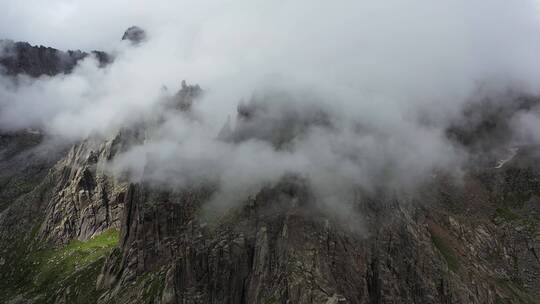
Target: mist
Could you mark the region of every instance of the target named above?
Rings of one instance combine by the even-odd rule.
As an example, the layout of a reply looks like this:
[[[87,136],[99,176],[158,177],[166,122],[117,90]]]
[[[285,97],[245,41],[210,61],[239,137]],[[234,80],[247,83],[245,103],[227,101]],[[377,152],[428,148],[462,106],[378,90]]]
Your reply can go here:
[[[404,1],[346,1],[338,4],[320,1],[273,2],[255,1],[163,1],[158,4],[121,1],[96,1],[85,3],[53,0],[44,11],[38,3],[2,0],[2,7],[10,8],[0,17],[0,36],[65,49],[102,50],[114,55],[115,62],[102,68],[92,56],[82,60],[71,74],[36,78],[3,76],[0,81],[0,128],[5,131],[38,128],[50,136],[75,141],[91,136],[109,137],[142,121],[153,121],[158,116],[164,118],[153,125],[144,141],[110,162],[110,172],[117,175],[129,171],[130,179],[175,187],[204,183],[218,185],[213,205],[229,205],[241,202],[264,186],[278,181],[285,174],[297,174],[308,180],[324,205],[344,206],[354,188],[374,189],[382,185],[398,189],[414,187],[441,169],[459,175],[468,152],[448,139],[445,132],[449,125],[461,119],[463,107],[470,99],[512,90],[536,96],[540,88],[540,15],[536,1],[526,0],[517,3],[501,0],[436,2],[424,0]],[[196,99],[188,113],[171,110],[167,102],[180,88],[182,79],[201,86],[204,93]],[[147,40],[138,46],[120,40],[122,31],[132,25],[137,25],[147,30]],[[532,114],[516,120],[516,128],[527,131],[523,138],[534,138],[539,117]],[[241,100],[254,110],[251,120],[241,120],[237,108]],[[226,139],[217,136],[230,116],[231,134]]]

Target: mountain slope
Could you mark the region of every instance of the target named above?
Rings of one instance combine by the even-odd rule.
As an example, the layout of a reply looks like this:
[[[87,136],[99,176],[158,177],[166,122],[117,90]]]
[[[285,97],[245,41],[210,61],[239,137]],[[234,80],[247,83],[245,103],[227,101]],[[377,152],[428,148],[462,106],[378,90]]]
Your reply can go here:
[[[472,108],[483,119],[463,125],[457,124],[447,131],[448,137],[467,147],[480,159],[465,169],[464,177],[459,181],[442,173],[431,178],[411,193],[399,193],[383,188],[370,192],[358,188],[350,208],[361,215],[348,221],[324,211],[308,178],[295,174],[286,174],[277,182],[268,184],[251,196],[242,198],[243,203],[225,210],[214,211],[206,205],[218,193],[215,183],[199,184],[172,188],[143,179],[136,181],[108,170],[111,161],[130,148],[148,140],[149,129],[162,122],[160,116],[107,136],[92,136],[68,146],[46,146],[48,138],[33,130],[1,134],[0,141],[0,297],[3,303],[369,303],[537,303],[540,298],[540,172],[537,168],[539,147],[520,146],[497,165],[497,159],[508,147],[506,141],[484,142],[503,132],[508,115],[493,115],[489,113],[514,113],[523,107],[483,112],[482,108]],[[278,120],[249,120],[259,112],[258,104],[239,105],[236,129],[229,127],[218,136],[227,142],[258,138],[269,141],[277,149],[285,149],[309,125],[325,126],[329,124],[323,113],[316,112],[298,116],[294,113]],[[65,66],[50,57],[51,49],[28,50],[25,43],[9,63],[1,62],[9,75],[23,73],[33,76],[69,73],[82,55],[69,55],[73,60]],[[184,82],[179,92],[168,100],[168,110],[188,113],[203,91]],[[277,128],[263,128],[264,132],[252,133],[251,126],[257,122]],[[493,129],[484,119],[503,127]]]

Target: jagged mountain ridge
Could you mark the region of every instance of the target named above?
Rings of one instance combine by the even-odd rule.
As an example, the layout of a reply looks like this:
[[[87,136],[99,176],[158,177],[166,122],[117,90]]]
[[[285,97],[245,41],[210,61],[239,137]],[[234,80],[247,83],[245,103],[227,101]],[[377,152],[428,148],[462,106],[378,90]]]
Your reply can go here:
[[[8,183],[2,189],[0,223],[0,278],[0,298],[9,303],[535,303],[540,289],[540,240],[537,226],[539,186],[536,147],[523,147],[500,168],[484,165],[467,172],[463,185],[441,176],[428,183],[415,197],[400,197],[390,193],[359,193],[353,207],[364,217],[363,233],[352,231],[317,207],[308,181],[297,175],[284,176],[280,182],[264,188],[238,208],[216,218],[204,212],[204,204],[215,190],[212,186],[175,189],[164,188],[144,182],[134,183],[111,176],[105,169],[106,163],[131,146],[145,141],[145,123],[105,138],[89,138],[44,159],[34,151],[44,138],[29,131],[2,135],[0,164],[12,168],[3,172],[6,180],[19,180],[29,184],[17,191],[10,191],[15,185]],[[265,128],[263,133],[250,133],[250,116],[262,115],[264,124],[271,125],[257,103],[238,106],[238,119],[243,122],[224,134],[226,140],[237,141],[252,137],[263,138],[280,148],[298,133],[281,135],[281,129]],[[180,90],[170,101],[170,107],[188,112],[203,90],[183,83]],[[475,136],[467,125],[449,130],[463,144],[475,149]],[[301,133],[306,124],[328,125],[324,115],[317,112],[293,128]],[[24,159],[34,159],[40,173],[25,169]],[[101,239],[108,235],[116,235],[110,243]],[[479,127],[486,133],[500,129]],[[287,116],[283,122],[296,121]]]
[[[17,42],[6,40],[0,40],[0,65],[6,75],[12,75],[25,74],[33,77],[37,77],[43,75],[53,76],[62,73],[70,73],[79,61],[91,55],[95,57],[101,66],[105,66],[112,61],[112,57],[107,53],[100,51],[93,51],[89,53],[78,50],[74,50],[63,51],[49,47],[39,46],[33,46],[26,42]]]

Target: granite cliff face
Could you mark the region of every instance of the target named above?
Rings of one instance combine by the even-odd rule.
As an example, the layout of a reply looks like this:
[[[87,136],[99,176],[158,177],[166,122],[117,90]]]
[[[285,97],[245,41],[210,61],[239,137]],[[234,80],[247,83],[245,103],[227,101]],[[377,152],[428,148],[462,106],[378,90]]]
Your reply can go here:
[[[403,195],[382,190],[372,193],[359,191],[352,207],[362,216],[352,225],[321,210],[307,179],[293,174],[284,176],[278,183],[270,184],[251,197],[246,197],[244,203],[223,213],[215,214],[204,205],[216,192],[215,185],[169,188],[142,181],[132,181],[108,170],[108,163],[131,146],[145,142],[147,132],[159,119],[122,130],[106,138],[96,136],[65,146],[43,146],[45,136],[33,130],[0,135],[0,298],[2,303],[334,303],[537,303],[540,298],[540,174],[538,167],[539,147],[523,147],[493,146],[485,140],[505,132],[504,120],[526,106],[472,115],[470,124],[457,124],[447,131],[449,137],[474,151],[484,161],[471,164],[460,183],[443,175],[434,177],[413,194]],[[297,133],[289,134],[278,128],[255,134],[250,131],[250,117],[265,110],[254,103],[239,105],[237,128],[225,127],[220,136],[223,140],[240,141],[252,137],[267,139],[280,150],[307,124],[327,125],[324,113],[314,113],[298,124],[293,114],[284,119],[285,131],[295,129]],[[8,63],[0,62],[9,75],[24,73],[33,76],[69,73],[84,53],[70,54],[71,64],[59,65],[53,49],[28,47],[18,50]],[[179,92],[171,97],[169,107],[187,113],[204,91],[183,81]],[[276,125],[273,121],[262,119],[263,124]]]
[[[106,53],[101,51],[93,51],[89,53],[78,50],[61,51],[50,47],[38,46],[33,46],[25,42],[15,42],[7,40],[0,40],[0,67],[5,74],[14,76],[20,74],[25,74],[33,77],[37,77],[43,75],[53,76],[62,73],[70,73],[79,61],[89,56],[94,56],[102,66],[106,65],[112,61],[112,57]]]

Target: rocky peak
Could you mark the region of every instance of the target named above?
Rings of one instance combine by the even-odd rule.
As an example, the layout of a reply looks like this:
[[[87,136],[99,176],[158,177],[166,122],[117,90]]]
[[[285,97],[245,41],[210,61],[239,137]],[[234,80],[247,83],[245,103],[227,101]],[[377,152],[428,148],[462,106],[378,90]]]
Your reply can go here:
[[[200,97],[203,92],[199,85],[188,85],[185,80],[182,80],[181,85],[181,89],[175,94],[174,99],[173,97],[175,106],[182,111],[188,111],[191,107],[196,98]]]
[[[20,74],[25,74],[32,77],[38,77],[42,75],[53,76],[59,74],[67,74],[71,73],[79,61],[89,56],[95,56],[102,68],[113,60],[110,55],[101,51],[93,51],[89,53],[78,50],[74,50],[62,51],[54,48],[42,46],[34,46],[26,42],[16,42],[8,40],[0,40],[0,72],[10,76],[14,76]]]
[[[122,40],[128,40],[132,45],[136,45],[146,40],[147,36],[145,31],[141,28],[137,26],[130,26],[124,33],[122,37]]]

